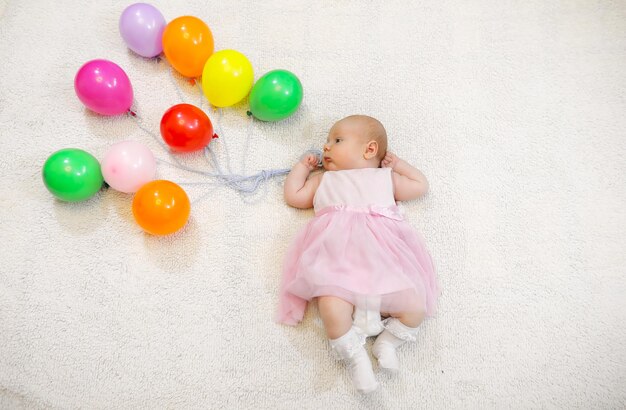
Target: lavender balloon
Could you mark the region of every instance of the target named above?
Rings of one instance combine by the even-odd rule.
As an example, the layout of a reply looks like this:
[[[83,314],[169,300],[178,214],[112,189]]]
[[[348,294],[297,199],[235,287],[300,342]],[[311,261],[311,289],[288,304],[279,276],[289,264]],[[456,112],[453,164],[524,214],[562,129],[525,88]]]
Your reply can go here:
[[[127,7],[123,12],[120,18],[119,27],[121,35],[129,48],[136,53],[144,57],[150,58],[159,55],[162,51],[162,37],[166,24],[165,19],[158,9],[149,4],[143,3],[136,3]]]

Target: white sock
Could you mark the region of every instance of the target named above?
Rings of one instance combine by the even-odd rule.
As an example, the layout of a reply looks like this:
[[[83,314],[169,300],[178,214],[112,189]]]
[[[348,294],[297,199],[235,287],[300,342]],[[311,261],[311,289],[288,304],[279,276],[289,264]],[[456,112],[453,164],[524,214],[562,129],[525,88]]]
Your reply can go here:
[[[395,318],[389,318],[384,321],[385,329],[376,339],[372,349],[373,354],[377,358],[380,368],[392,372],[397,372],[399,369],[399,361],[396,352],[397,347],[408,341],[415,341],[418,328],[411,328],[405,325]]]
[[[365,335],[359,335],[352,327],[348,332],[339,338],[330,340],[330,344],[332,348],[338,355],[342,359],[346,362],[348,368],[354,385],[356,389],[363,393],[370,393],[377,389],[378,385],[372,368],[372,364],[368,354],[364,347],[365,339]]]

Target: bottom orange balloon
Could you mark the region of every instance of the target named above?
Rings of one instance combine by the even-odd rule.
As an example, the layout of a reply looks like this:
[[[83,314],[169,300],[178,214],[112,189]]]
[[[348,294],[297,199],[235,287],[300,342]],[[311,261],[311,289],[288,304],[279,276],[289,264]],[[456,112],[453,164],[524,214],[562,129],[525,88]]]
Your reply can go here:
[[[156,180],[145,184],[137,191],[134,197],[132,207],[134,217],[136,221],[146,232],[156,235],[165,235],[174,233],[183,227],[186,223],[189,217],[190,211],[190,204],[189,199],[185,191],[178,185],[170,181],[162,180]]]

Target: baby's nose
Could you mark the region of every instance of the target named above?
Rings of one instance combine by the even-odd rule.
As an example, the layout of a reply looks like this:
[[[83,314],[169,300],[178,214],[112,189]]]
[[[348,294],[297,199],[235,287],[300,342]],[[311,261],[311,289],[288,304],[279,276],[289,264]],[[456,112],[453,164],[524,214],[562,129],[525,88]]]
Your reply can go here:
[[[328,151],[330,149],[328,145],[326,144],[324,144],[323,149],[324,151]]]

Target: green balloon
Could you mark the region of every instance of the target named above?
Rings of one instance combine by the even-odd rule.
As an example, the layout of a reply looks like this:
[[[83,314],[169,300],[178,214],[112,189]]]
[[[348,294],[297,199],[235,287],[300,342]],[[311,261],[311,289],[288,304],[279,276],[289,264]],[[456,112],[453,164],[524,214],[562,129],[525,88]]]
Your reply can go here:
[[[251,91],[249,100],[251,113],[257,118],[264,121],[277,121],[288,117],[295,113],[300,105],[303,97],[303,90],[302,85],[298,78],[292,73],[286,70],[274,70],[267,73],[257,80]]]
[[[60,150],[52,154],[46,161],[43,167],[42,175],[45,186],[53,195],[62,200],[73,202],[85,200],[96,194],[101,188],[103,184],[103,178],[100,165],[97,159],[89,153],[79,149],[68,148]]]

